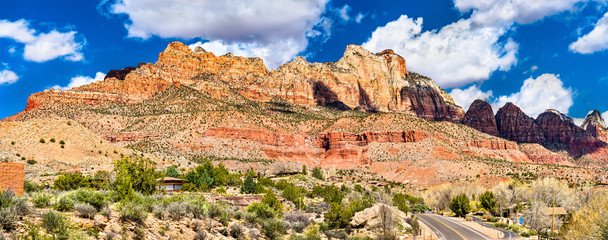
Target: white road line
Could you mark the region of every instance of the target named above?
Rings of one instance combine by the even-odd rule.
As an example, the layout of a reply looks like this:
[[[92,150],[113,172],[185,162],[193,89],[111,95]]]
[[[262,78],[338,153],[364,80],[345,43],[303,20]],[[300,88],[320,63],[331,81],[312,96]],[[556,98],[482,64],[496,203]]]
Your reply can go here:
[[[438,240],[439,239],[447,240],[446,239],[444,235],[444,234],[431,224],[427,222],[427,221],[422,218],[418,218],[428,227],[432,229],[430,230],[436,233]],[[440,237],[437,235],[441,235],[441,237]]]
[[[442,216],[438,215],[435,216],[439,216],[439,217],[447,220],[451,222],[464,227],[469,229],[470,230],[474,233],[480,236],[484,239],[489,240],[489,238],[476,230],[464,224],[459,223],[447,217]]]

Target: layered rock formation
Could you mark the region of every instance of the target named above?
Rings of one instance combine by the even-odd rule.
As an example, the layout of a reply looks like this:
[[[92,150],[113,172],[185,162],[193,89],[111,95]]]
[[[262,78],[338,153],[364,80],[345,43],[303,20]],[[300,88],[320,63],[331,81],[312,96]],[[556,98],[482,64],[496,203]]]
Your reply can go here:
[[[488,103],[480,99],[477,99],[471,104],[462,121],[464,124],[477,130],[491,135],[497,136],[499,135],[497,127],[496,122],[492,108]]]
[[[517,142],[534,143],[543,143],[545,139],[539,127],[532,118],[528,117],[521,109],[512,103],[509,102],[497,111],[495,118],[498,131],[501,137]]]
[[[581,127],[590,134],[600,140],[608,143],[608,130],[606,126],[605,122],[601,115],[601,114],[598,110],[594,110],[587,115]]]
[[[236,94],[243,96],[253,101],[266,102],[275,97],[280,97],[294,104],[309,106],[323,105],[344,109],[360,109],[370,112],[409,112],[428,120],[445,120],[459,122],[464,115],[464,111],[454,103],[453,99],[432,80],[414,73],[408,73],[404,59],[390,50],[375,54],[355,45],[349,45],[341,59],[336,62],[324,63],[310,63],[300,56],[272,71],[267,70],[261,59],[237,57],[230,54],[218,56],[199,47],[193,51],[182,43],[175,42],[168,45],[155,64],[141,64],[136,68],[128,68],[110,71],[104,80],[65,91],[51,90],[31,95],[27,103],[26,111],[42,106],[58,103],[79,104],[100,104],[106,101],[127,104],[139,103],[172,86],[187,86],[208,94],[215,98],[220,99]]]
[[[551,109],[547,110],[538,116],[535,122],[539,127],[544,138],[546,143],[569,143],[573,141],[581,141],[590,137],[586,134],[584,130],[575,124],[571,118],[561,113],[556,110]]]

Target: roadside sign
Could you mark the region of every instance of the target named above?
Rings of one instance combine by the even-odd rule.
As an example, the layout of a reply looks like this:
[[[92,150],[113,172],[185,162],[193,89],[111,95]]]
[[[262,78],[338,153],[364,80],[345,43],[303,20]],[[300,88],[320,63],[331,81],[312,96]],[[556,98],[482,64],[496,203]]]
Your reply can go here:
[[[523,225],[523,217],[520,217],[519,220],[519,225]]]

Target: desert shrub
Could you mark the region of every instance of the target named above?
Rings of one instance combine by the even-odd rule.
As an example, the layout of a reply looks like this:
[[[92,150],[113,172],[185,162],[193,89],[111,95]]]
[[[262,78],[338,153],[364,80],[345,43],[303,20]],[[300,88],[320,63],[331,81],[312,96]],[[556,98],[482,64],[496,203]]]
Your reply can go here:
[[[98,211],[102,209],[103,207],[107,205],[108,200],[104,194],[89,188],[79,188],[81,189],[74,190],[66,193],[61,196],[60,195],[60,199],[68,199],[72,206],[77,203],[85,203],[90,205],[94,207]],[[64,211],[64,210],[57,209],[57,210]],[[70,209],[65,209],[68,210]]]
[[[325,180],[321,169],[320,167],[314,167],[312,171],[312,177],[316,178],[323,181]]]
[[[293,185],[294,184],[289,182],[285,179],[280,179],[282,180],[277,181],[275,185],[275,189],[276,188],[280,190],[283,190],[289,186],[289,185]]]
[[[344,215],[343,207],[341,204],[337,203],[331,203],[330,206],[331,206],[329,210],[324,215],[325,221],[329,227],[333,229],[338,228],[342,228],[346,226],[349,222],[346,222],[346,218],[342,215]]]
[[[89,204],[85,203],[78,203],[74,205],[74,209],[78,212],[78,216],[84,218],[94,219],[94,215],[95,216],[97,212],[96,208]]]
[[[33,181],[27,179],[25,180],[24,181],[24,190],[26,193],[37,192],[42,190],[43,188],[43,186]]]
[[[271,218],[266,220],[262,221],[261,226],[261,232],[265,235],[270,239],[272,240],[274,239],[278,239],[281,235],[286,233],[286,229],[285,225],[282,220],[274,218]]]
[[[330,204],[333,203],[341,203],[344,197],[343,193],[336,187],[334,186],[326,186],[323,191],[323,195],[324,201]]]
[[[194,236],[193,240],[206,240],[207,238],[207,233],[205,231],[201,230],[202,231],[197,231],[195,236]]]
[[[61,190],[68,191],[66,190],[71,190],[89,186],[89,182],[83,174],[79,172],[67,172],[69,173],[64,173],[56,178],[53,185],[53,189]]]
[[[261,203],[252,203],[252,204],[248,206],[247,211],[253,213],[257,218],[262,219],[273,218],[276,214],[274,210],[269,206],[265,204]]]
[[[114,161],[114,170],[116,174],[116,179],[114,183],[114,187],[118,194],[120,199],[125,199],[129,200],[133,198],[136,191],[148,195],[155,193],[158,182],[155,180],[161,176],[161,173],[155,171],[155,163],[149,159],[138,157],[131,158],[126,156]]]
[[[46,141],[42,138],[38,141],[41,143],[45,143]]]
[[[304,176],[308,175],[307,166],[305,165],[303,165],[302,170],[302,175],[306,175]]]
[[[166,218],[167,217],[166,208],[165,206],[161,205],[154,205],[152,208],[152,214],[157,218],[162,220]]]
[[[357,192],[361,193],[365,192],[365,188],[363,188],[360,184],[356,184],[354,187],[354,190]]]
[[[171,202],[166,208],[166,210],[169,216],[174,220],[179,220],[188,215],[189,215],[188,206],[187,204],[180,202]]]
[[[93,180],[91,183],[91,187],[98,190],[109,190],[111,186],[111,173],[105,170],[99,170],[101,171],[97,171],[93,177],[94,182]]]
[[[15,196],[12,191],[8,190],[9,191],[0,192],[0,229],[4,229],[9,230],[13,229],[17,220],[22,216],[24,216],[29,213],[30,210],[25,199]]]
[[[42,227],[46,228],[47,233],[52,234],[55,239],[68,239],[68,221],[65,216],[55,211],[51,210],[47,212],[42,216]]]
[[[301,209],[305,209],[305,205],[303,202],[304,195],[306,190],[302,188],[298,187],[296,187],[292,184],[288,184],[283,191],[281,196],[287,200],[293,202],[297,208]]]
[[[72,198],[66,196],[62,196],[60,197],[59,197],[54,206],[54,209],[58,211],[68,211],[72,209],[73,209],[75,202]]]
[[[287,226],[296,232],[301,233],[310,223],[310,217],[306,214],[295,212],[291,212],[293,213],[286,214],[283,218],[283,219]]]
[[[262,199],[262,203],[265,204],[273,209],[277,212],[281,212],[283,207],[283,205],[276,197],[276,196],[272,190],[268,190],[267,192]]]
[[[38,162],[32,159],[28,160],[25,162],[31,165],[35,164]]]
[[[227,194],[227,192],[225,188],[223,187],[221,187],[217,189],[214,191],[218,194],[222,194],[223,195]]]
[[[242,225],[238,223],[235,223],[231,225],[230,230],[230,236],[231,236],[236,239],[244,239],[245,237],[245,229]]]
[[[110,219],[111,215],[111,210],[108,206],[104,206],[101,210],[101,214],[105,217],[107,218],[105,219]]]
[[[59,143],[59,144],[64,145],[65,143],[65,141],[64,140],[60,140]]]
[[[144,207],[137,203],[132,201],[123,201],[118,204],[118,209],[117,209],[120,215],[121,220],[125,221],[127,220],[136,222],[141,223],[144,221],[147,216],[147,212],[146,212]]]
[[[55,138],[52,138],[51,137],[50,142],[55,143],[56,142]]]
[[[252,194],[256,192],[257,184],[253,179],[251,175],[248,175],[245,179],[242,186],[241,187],[241,193]]]
[[[42,208],[49,206],[50,200],[51,200],[53,196],[49,194],[41,192],[37,192],[33,194],[32,193],[31,200],[35,207]]]
[[[262,185],[263,186],[270,187],[274,187],[274,181],[270,180],[270,179],[262,177],[259,177],[257,180],[258,184]]]

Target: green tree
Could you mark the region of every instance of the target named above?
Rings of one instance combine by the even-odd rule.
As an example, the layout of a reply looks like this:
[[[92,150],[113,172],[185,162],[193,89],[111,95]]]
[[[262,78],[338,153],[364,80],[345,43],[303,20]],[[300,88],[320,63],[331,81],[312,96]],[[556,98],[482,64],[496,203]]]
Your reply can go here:
[[[167,176],[175,178],[179,178],[181,174],[180,173],[179,169],[174,165],[173,165],[171,166],[170,166],[166,169],[165,174]]]
[[[337,187],[333,186],[328,186],[326,187],[325,187],[323,195],[324,201],[328,203],[337,203],[341,204],[342,200],[343,200],[344,196],[341,191]]]
[[[268,190],[262,199],[262,203],[267,205],[272,208],[277,212],[281,212],[283,207],[283,204],[278,200],[276,196],[272,190]]]
[[[257,184],[253,179],[251,175],[247,175],[247,176],[244,181],[242,186],[241,187],[241,193],[252,194],[256,192]]]
[[[296,206],[296,207],[300,209],[304,209],[305,207],[304,202],[303,204],[304,193],[305,189],[297,187],[292,184],[289,184],[283,191],[281,196],[287,200],[293,202]]]
[[[155,169],[155,163],[149,159],[138,157],[131,158],[127,156],[114,161],[114,171],[116,175],[116,179],[114,183],[115,190],[118,192],[121,199],[132,199],[135,190],[144,194],[149,195],[155,192],[158,184],[157,179],[161,177],[162,173],[156,172]]]
[[[344,213],[342,204],[334,202],[330,204],[330,208],[327,213],[324,214],[325,221],[328,225],[329,227],[334,229],[336,228],[340,228],[344,227],[349,223],[344,221],[346,218],[342,217]]]
[[[470,203],[468,197],[464,194],[460,194],[452,199],[449,205],[450,209],[455,213],[457,217],[465,217],[470,211]]]
[[[480,202],[481,206],[489,212],[492,213],[494,213],[495,208],[496,204],[496,200],[492,191],[486,191],[480,195]]]
[[[308,175],[307,168],[307,166],[305,165],[303,165],[302,170],[302,175]]]
[[[53,186],[53,189],[64,190],[64,191],[76,189],[83,187],[87,187],[89,186],[89,182],[85,176],[82,173],[78,172],[67,172],[69,173],[64,173],[55,179]]]
[[[398,209],[406,213],[408,212],[408,202],[404,193],[398,193],[394,195],[392,200],[395,207],[396,205]]]
[[[318,179],[323,181],[325,180],[321,169],[320,167],[314,167],[312,172],[312,176]]]

